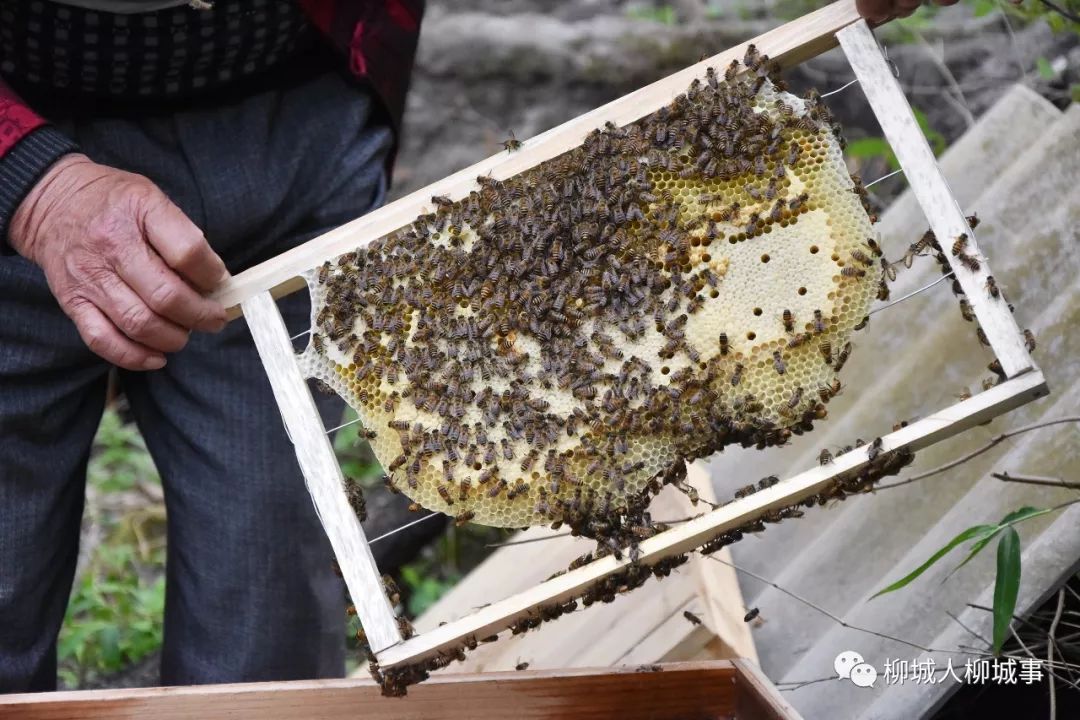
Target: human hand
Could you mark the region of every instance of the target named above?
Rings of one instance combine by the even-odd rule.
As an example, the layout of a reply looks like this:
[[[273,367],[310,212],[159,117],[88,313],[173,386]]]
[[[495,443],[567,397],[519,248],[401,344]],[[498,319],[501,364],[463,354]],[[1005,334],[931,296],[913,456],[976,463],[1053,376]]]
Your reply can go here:
[[[906,17],[910,15],[922,4],[924,0],[856,0],[856,8],[861,16],[872,22],[882,22],[893,17]],[[956,4],[957,0],[932,0],[935,4],[945,6]]]
[[[83,154],[73,154],[62,157],[50,168],[16,209],[9,227],[9,243],[18,253],[42,267],[51,291],[89,348],[107,361],[129,370],[154,370],[165,366],[165,353],[178,351],[185,346],[191,330],[217,332],[226,325],[225,308],[199,294],[217,286],[228,274],[224,264],[195,225],[147,178],[95,163]]]

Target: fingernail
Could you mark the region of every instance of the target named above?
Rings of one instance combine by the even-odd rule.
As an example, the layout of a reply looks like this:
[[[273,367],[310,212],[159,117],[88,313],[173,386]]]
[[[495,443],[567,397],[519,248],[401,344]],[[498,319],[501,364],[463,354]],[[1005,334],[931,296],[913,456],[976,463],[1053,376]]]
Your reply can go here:
[[[148,371],[158,370],[162,368],[166,365],[166,361],[164,357],[158,356],[153,356],[146,359],[143,364],[144,369]]]

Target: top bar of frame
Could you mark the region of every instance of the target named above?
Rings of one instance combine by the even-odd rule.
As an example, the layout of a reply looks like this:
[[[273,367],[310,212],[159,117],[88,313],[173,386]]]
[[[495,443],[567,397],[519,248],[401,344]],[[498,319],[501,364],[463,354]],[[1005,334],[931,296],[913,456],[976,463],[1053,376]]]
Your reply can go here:
[[[836,33],[859,19],[854,0],[839,0],[827,6],[731,48],[523,142],[523,146],[514,153],[502,152],[445,178],[235,276],[223,283],[211,296],[228,308],[230,320],[241,315],[240,302],[268,289],[277,298],[304,287],[299,275],[326,261],[378,239],[407,225],[420,215],[433,210],[431,196],[445,196],[456,201],[477,188],[476,177],[485,175],[502,181],[580,145],[590,132],[610,122],[620,127],[633,122],[667,104],[686,89],[695,78],[704,78],[708,66],[721,70],[733,60],[741,60],[750,43],[784,67],[794,66],[837,45]]]

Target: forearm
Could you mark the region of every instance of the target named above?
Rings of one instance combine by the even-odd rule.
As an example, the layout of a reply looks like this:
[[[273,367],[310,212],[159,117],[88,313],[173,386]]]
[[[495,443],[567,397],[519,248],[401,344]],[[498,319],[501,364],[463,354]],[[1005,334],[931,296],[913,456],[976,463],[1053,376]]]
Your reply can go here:
[[[13,252],[8,243],[9,224],[16,209],[32,188],[52,164],[65,154],[77,151],[77,145],[31,109],[0,79],[0,254],[9,254]]]

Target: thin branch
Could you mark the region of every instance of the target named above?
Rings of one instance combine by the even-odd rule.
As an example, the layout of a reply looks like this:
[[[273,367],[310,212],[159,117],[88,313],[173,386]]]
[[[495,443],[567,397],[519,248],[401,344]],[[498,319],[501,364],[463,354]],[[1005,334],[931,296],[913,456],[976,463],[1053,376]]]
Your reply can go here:
[[[962,628],[974,637],[984,643],[987,647],[991,647],[991,643],[989,642],[983,637],[963,623],[956,615],[946,610],[947,615]]]
[[[1041,3],[1065,18],[1072,22],[1080,24],[1080,16],[1077,15],[1058,5],[1050,0],[1040,0]]]
[[[1023,476],[1011,475],[1005,472],[991,473],[991,476],[1002,481],[1043,486],[1059,487],[1069,489],[1075,489],[1080,490],[1080,483],[1074,483],[1066,482],[1059,478],[1046,477],[1040,476]]]
[[[1058,663],[1052,661],[1047,663],[1047,675],[1051,678],[1051,682],[1055,679],[1075,688],[1080,689],[1076,683],[1055,674],[1054,669]],[[1038,660],[1034,653],[1030,650],[1014,629],[1010,626],[1010,632],[1023,649],[1027,658]],[[1009,657],[1025,657],[1017,655],[1006,655]],[[1065,662],[1064,667],[1068,670],[1069,664]]]
[[[969,128],[974,127],[975,119],[968,106],[967,100],[954,75],[943,60],[934,50],[920,32],[915,31],[914,36],[925,51],[939,71],[952,93],[941,93],[944,98],[960,113]]]
[[[1010,39],[1010,47],[1020,75],[1018,81],[1022,84],[1026,83],[1027,77],[1027,72],[1025,66],[1018,50],[1018,44],[1015,33],[1002,0],[998,0],[999,13]]]
[[[1053,663],[1054,659],[1055,637],[1058,625],[1060,621],[1064,607],[1065,593],[1064,589],[1059,589],[1057,605],[1055,615],[1048,633],[1047,652],[1047,660],[1048,664]],[[1054,682],[1054,678],[1051,676],[1049,687],[1050,720],[1056,720],[1056,688]]]
[[[899,487],[905,485],[937,475],[983,454],[1007,439],[1035,430],[1060,424],[1080,422],[1080,416],[1066,416],[1024,426],[1004,432],[993,438],[985,445],[967,454],[945,464],[901,481],[894,483],[876,486],[872,492]]]

